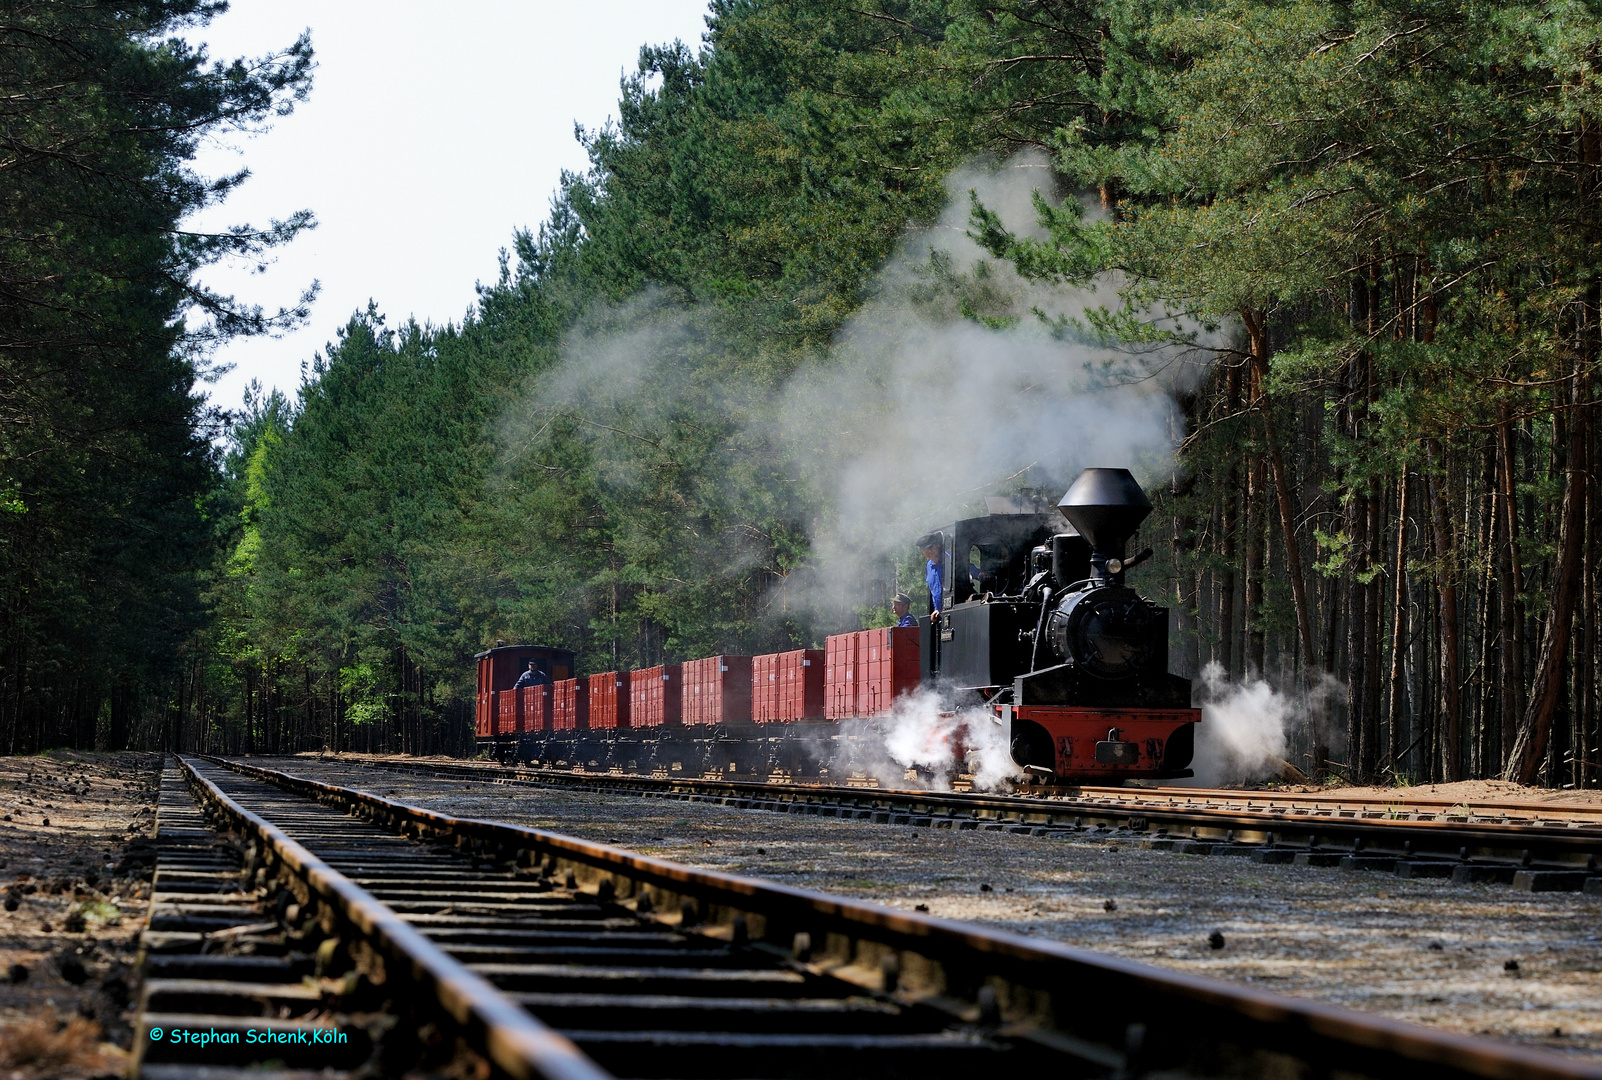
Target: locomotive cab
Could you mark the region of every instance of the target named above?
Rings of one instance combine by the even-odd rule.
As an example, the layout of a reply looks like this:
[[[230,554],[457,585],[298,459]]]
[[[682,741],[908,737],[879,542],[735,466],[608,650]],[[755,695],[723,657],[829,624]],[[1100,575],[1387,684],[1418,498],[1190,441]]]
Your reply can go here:
[[[1014,500],[990,499],[986,506],[993,511],[985,516],[955,521],[935,530],[943,545],[941,625],[929,629],[927,619],[920,620],[924,682],[955,692],[959,699],[987,700],[1020,673],[1016,640],[1029,616],[1023,596],[1033,567],[1033,553],[1048,542],[1054,530],[1050,514]]]

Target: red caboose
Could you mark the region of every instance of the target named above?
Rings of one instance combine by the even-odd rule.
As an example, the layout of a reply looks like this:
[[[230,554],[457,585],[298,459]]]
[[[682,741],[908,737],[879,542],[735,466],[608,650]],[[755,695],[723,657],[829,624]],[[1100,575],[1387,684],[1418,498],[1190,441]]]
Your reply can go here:
[[[477,697],[475,713],[475,733],[480,739],[513,734],[516,729],[501,730],[501,707],[500,694],[511,690],[532,659],[548,682],[570,678],[574,670],[575,654],[570,650],[537,646],[498,646],[476,655],[477,669]],[[510,711],[514,722],[518,711],[514,705]]]

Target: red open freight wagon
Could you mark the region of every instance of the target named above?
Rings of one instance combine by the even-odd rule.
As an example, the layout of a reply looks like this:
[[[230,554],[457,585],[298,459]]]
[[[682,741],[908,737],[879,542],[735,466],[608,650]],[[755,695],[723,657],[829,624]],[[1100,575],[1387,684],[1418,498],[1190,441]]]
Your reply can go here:
[[[521,732],[536,733],[550,730],[551,704],[552,687],[547,683],[523,688],[516,692],[521,695],[522,727]]]
[[[831,636],[826,639],[824,701],[826,718],[833,719],[875,716],[890,712],[896,699],[917,689],[921,683],[918,627],[875,629]]]
[[[589,676],[588,684],[589,704],[589,721],[591,729],[613,729],[630,727],[630,689],[626,673],[610,671]]]
[[[752,703],[752,658],[748,656],[722,655],[683,663],[683,723],[688,725],[750,722]]]
[[[825,651],[825,717],[831,721],[856,716],[856,677],[855,673],[858,632],[827,636]]]
[[[679,726],[682,722],[682,664],[669,664],[631,671],[629,675],[630,693],[630,726],[636,728],[649,728],[665,726]]]
[[[589,708],[588,679],[568,679],[556,682],[553,688],[552,731],[589,730]]]
[[[496,735],[506,735],[520,733],[523,729],[521,711],[521,692],[516,689],[496,692],[498,725]]]
[[[824,719],[825,650],[793,650],[788,652],[762,655],[752,658],[752,720],[758,723],[798,721]]]
[[[858,635],[858,716],[874,716],[889,712],[896,698],[914,692],[921,684],[919,645],[919,629],[915,627],[891,627],[861,631]]]

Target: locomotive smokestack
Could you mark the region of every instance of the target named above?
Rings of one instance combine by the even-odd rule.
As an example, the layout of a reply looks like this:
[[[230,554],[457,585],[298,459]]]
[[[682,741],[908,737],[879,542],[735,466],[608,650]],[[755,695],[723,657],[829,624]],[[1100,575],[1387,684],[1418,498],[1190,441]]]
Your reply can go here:
[[[1058,509],[1090,544],[1099,561],[1123,559],[1127,542],[1152,509],[1152,504],[1128,469],[1116,468],[1089,468],[1082,471],[1058,504]]]

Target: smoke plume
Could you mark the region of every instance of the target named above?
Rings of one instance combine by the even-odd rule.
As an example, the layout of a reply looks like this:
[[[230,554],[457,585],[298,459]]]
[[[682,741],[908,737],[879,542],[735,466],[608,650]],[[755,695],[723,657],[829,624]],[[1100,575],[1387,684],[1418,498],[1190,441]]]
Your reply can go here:
[[[1081,468],[1092,466],[1129,467],[1144,483],[1169,478],[1182,426],[1171,391],[1194,379],[1203,362],[1186,351],[1164,348],[1133,352],[1090,340],[1073,326],[1093,305],[1117,305],[1116,281],[1084,289],[1024,280],[967,236],[971,191],[1018,235],[1039,235],[1033,194],[1058,199],[1045,156],[1031,151],[997,166],[970,165],[948,178],[948,206],[936,226],[910,234],[879,275],[875,294],[845,327],[827,356],[799,370],[786,388],[781,410],[786,448],[831,498],[813,541],[816,599],[821,610],[837,610],[851,598],[838,595],[908,550],[914,537],[949,520],[982,512],[982,497],[1034,487],[1054,502]]]
[[[1092,306],[1118,306],[1116,280],[1085,288],[1024,280],[967,236],[973,195],[1016,234],[1041,237],[1034,196],[1060,200],[1046,156],[1032,150],[1001,163],[972,163],[947,178],[948,204],[936,224],[911,230],[875,277],[867,300],[830,345],[779,381],[730,376],[730,359],[751,345],[730,341],[712,309],[681,305],[649,290],[621,305],[597,305],[570,333],[560,363],[540,375],[501,422],[502,476],[514,490],[520,469],[551,470],[529,454],[566,424],[595,447],[592,459],[606,490],[628,492],[655,469],[694,461],[699,493],[720,490],[730,524],[704,545],[707,566],[742,565],[756,554],[740,549],[740,527],[755,487],[789,519],[808,522],[809,557],[775,586],[774,610],[809,615],[820,632],[848,629],[867,581],[884,582],[889,564],[910,555],[912,539],[934,526],[983,511],[983,498],[1033,489],[1053,504],[1081,468],[1093,466],[1129,467],[1145,484],[1170,478],[1182,424],[1171,391],[1196,380],[1208,357],[1179,348],[1125,349],[1093,339],[1076,324]],[[643,508],[641,533],[664,526]]]

